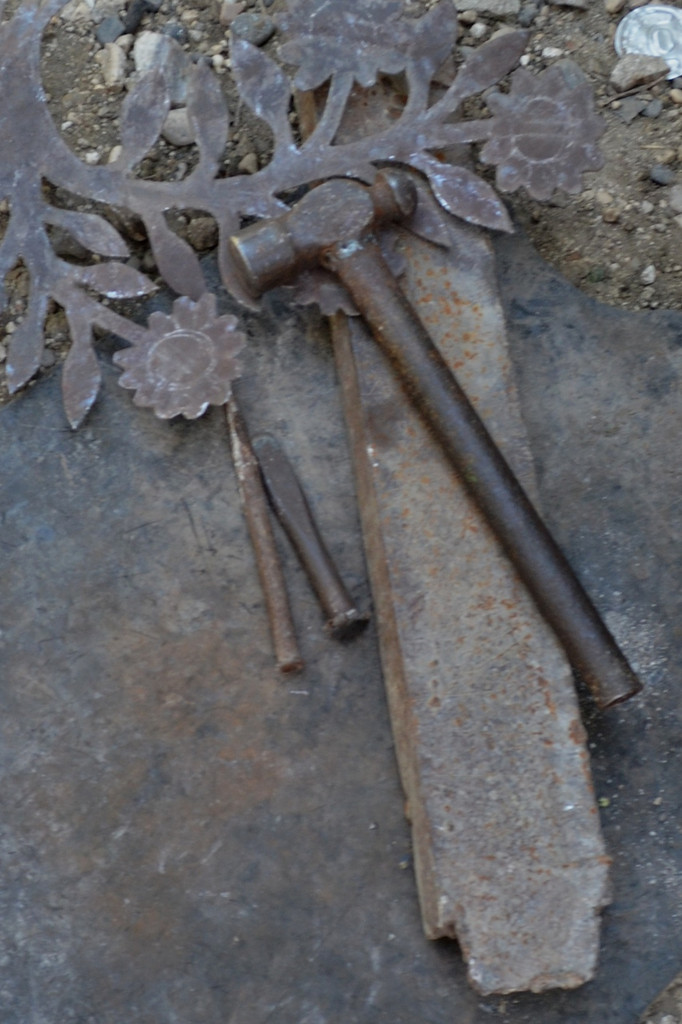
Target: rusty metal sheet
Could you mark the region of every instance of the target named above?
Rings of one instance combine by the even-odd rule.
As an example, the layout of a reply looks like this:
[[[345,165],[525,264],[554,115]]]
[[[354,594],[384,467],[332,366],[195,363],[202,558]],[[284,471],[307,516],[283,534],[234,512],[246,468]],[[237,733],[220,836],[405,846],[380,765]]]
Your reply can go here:
[[[482,993],[578,986],[594,974],[599,942],[599,911],[608,900],[608,861],[600,831],[585,742],[572,676],[564,656],[484,522],[359,321],[336,317],[333,326],[353,448],[391,718],[412,830],[423,923],[428,937],[456,936],[466,957],[470,982]],[[490,248],[480,235],[453,223],[450,229],[457,256],[404,235],[405,289],[521,480],[533,492],[533,475],[513,382]]]

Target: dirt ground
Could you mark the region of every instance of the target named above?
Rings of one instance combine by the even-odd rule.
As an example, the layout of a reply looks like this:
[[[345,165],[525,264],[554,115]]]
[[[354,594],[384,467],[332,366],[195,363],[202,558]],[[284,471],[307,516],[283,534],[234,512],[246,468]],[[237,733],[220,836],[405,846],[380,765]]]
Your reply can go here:
[[[540,204],[520,194],[508,196],[508,204],[543,256],[577,286],[598,300],[634,311],[649,308],[682,308],[682,199],[675,189],[682,176],[682,83],[664,79],[621,96],[609,82],[617,58],[612,43],[618,21],[638,2],[626,2],[612,15],[606,9],[620,6],[613,0],[566,0],[564,5],[536,0],[522,4],[518,13],[494,14],[478,0],[460,4],[460,45],[473,46],[505,26],[528,26],[529,40],[523,63],[535,72],[569,56],[588,76],[606,127],[601,144],[604,157],[603,169],[584,177],[584,191],[576,196],[557,195],[548,204]],[[43,76],[52,115],[64,138],[88,163],[106,163],[118,143],[119,114],[132,66],[130,55],[121,82],[105,84],[103,73],[104,47],[101,27],[105,19],[127,14],[120,0],[72,0],[63,16],[54,19],[44,39]],[[226,156],[226,173],[247,172],[266,161],[270,139],[237,104],[229,70],[229,22],[241,9],[270,17],[281,5],[281,0],[221,4],[219,0],[164,0],[157,11],[147,9],[136,28],[115,41],[129,55],[136,34],[148,29],[170,32],[190,54],[204,54],[221,77],[236,119]],[[186,172],[192,148],[161,141],[141,169],[146,176],[164,178],[182,177]],[[653,1024],[682,1023],[682,981],[678,981],[645,1016]],[[44,369],[59,360],[66,349],[66,331],[60,312],[54,310],[48,322],[49,347]],[[212,245],[211,225],[204,223],[200,233],[191,217],[180,215],[174,226],[202,251]],[[21,315],[25,289],[20,268],[10,276],[11,302],[0,322],[5,327]],[[264,44],[270,55],[277,56],[276,35]],[[138,238],[140,263],[146,270],[144,241]],[[7,354],[0,338],[0,362]],[[493,10],[506,6],[491,0]],[[3,384],[0,400],[8,398]]]

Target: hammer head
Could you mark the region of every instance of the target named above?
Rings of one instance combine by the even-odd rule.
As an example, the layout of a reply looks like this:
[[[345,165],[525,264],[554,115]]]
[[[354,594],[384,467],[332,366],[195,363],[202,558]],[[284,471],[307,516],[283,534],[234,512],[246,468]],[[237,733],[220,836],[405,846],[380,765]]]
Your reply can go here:
[[[313,189],[295,206],[281,217],[255,223],[230,239],[229,246],[239,274],[247,291],[255,298],[272,288],[290,282],[303,270],[319,264],[332,247],[349,244],[369,234],[375,226],[408,217],[414,210],[417,199],[416,188],[411,178],[402,171],[384,170],[378,173],[374,183],[369,187],[351,179],[333,179]]]

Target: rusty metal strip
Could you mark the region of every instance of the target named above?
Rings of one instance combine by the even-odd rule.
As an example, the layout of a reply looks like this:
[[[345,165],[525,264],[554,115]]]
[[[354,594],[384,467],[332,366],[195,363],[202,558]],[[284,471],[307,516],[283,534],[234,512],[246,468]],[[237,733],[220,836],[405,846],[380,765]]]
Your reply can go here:
[[[361,511],[396,748],[412,824],[416,868],[424,927],[428,937],[453,936],[460,941],[472,984],[483,993],[575,987],[594,974],[599,942],[598,910],[608,901],[608,867],[591,784],[588,757],[570,670],[553,636],[540,618],[491,533],[403,394],[360,322],[337,315],[333,320],[333,336],[356,466]],[[521,481],[533,493],[532,472],[512,382],[490,252],[483,238],[451,226],[459,257],[407,237],[403,241],[407,264],[405,288],[452,369],[456,371]]]

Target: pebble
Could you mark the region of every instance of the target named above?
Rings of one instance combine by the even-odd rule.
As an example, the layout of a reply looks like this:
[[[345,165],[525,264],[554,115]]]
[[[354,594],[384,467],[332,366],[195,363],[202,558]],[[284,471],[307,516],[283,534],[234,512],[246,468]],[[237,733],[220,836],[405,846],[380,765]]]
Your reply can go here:
[[[557,6],[575,8],[584,10],[588,9],[589,4],[587,0],[549,0],[550,5]]]
[[[243,13],[245,6],[244,2],[230,2],[230,0],[224,0],[220,7],[219,20],[221,25],[226,26],[230,26],[237,16]]]
[[[6,362],[7,354],[7,349],[4,344],[0,344],[0,363]]]
[[[126,55],[131,51],[134,41],[134,36],[131,34],[125,34],[116,39],[116,45],[121,48]]]
[[[607,14],[611,15],[619,13],[626,5],[627,0],[605,0],[604,5]]]
[[[170,110],[164,123],[161,134],[171,145],[180,147],[189,145],[194,142],[194,134],[186,107],[181,107]]]
[[[655,98],[648,103],[643,111],[644,116],[651,118],[655,118],[659,117],[663,109],[663,104],[661,99]]]
[[[186,237],[195,250],[202,252],[213,248],[217,245],[218,239],[218,227],[215,221],[212,217],[202,216],[191,220],[186,230]]]
[[[161,33],[173,39],[182,46],[189,43],[191,36],[191,30],[178,22],[171,21],[163,25],[161,29]]]
[[[657,273],[655,266],[653,264],[649,264],[640,274],[640,280],[643,285],[647,286],[651,285],[656,281]]]
[[[560,48],[552,46],[548,46],[543,48],[541,52],[541,56],[545,59],[551,60],[552,59],[556,59],[563,56],[564,51]]]
[[[673,88],[669,93],[669,97],[672,102],[677,105],[682,105],[682,89],[678,88]]]
[[[468,11],[472,10],[479,13],[491,15],[497,17],[502,17],[508,15],[518,15],[521,7],[521,0],[459,0],[458,9],[462,11]]]
[[[118,86],[122,86],[126,78],[126,55],[122,49],[115,43],[107,43],[101,53],[96,55],[96,58],[102,66],[103,81],[106,86],[112,88]]]
[[[242,173],[253,174],[258,171],[258,158],[255,152],[249,152],[241,159],[238,165],[237,170]]]
[[[122,154],[123,150],[121,145],[114,145],[111,149],[108,155],[107,163],[115,163],[119,159]]]
[[[639,207],[641,212],[646,215],[651,214],[655,208],[654,204],[647,200],[641,202]]]
[[[638,54],[626,54],[617,62],[610,76],[610,84],[619,92],[624,92],[635,87],[658,79],[665,75],[669,69],[667,62],[662,57],[654,57]]]
[[[231,23],[230,28],[233,35],[256,46],[262,46],[272,37],[275,31],[275,24],[272,18],[252,12],[239,14]]]
[[[526,3],[521,9],[518,15],[517,21],[521,28],[527,28],[531,26],[535,20],[538,14],[538,9],[534,3]]]
[[[649,173],[650,180],[656,184],[661,185],[671,185],[675,183],[676,177],[675,172],[668,166],[659,163],[653,166]]]
[[[482,40],[488,34],[489,28],[486,23],[477,21],[470,29],[470,34],[474,40]]]
[[[478,20],[478,16],[476,10],[465,10],[458,14],[458,19],[461,24],[465,26],[471,26]]]
[[[135,33],[139,26],[144,15],[148,11],[146,0],[130,0],[126,10],[124,21],[124,32],[131,34]]]
[[[117,15],[104,18],[99,24],[95,32],[95,36],[98,42],[103,46],[113,42],[126,32],[126,28],[121,20]]]
[[[648,105],[647,101],[635,96],[629,96],[620,101],[615,101],[612,106],[617,112],[619,118],[624,122],[628,124],[641,114],[645,112]]]
[[[673,185],[669,190],[667,197],[668,205],[674,212],[679,214],[682,213],[682,185]]]

